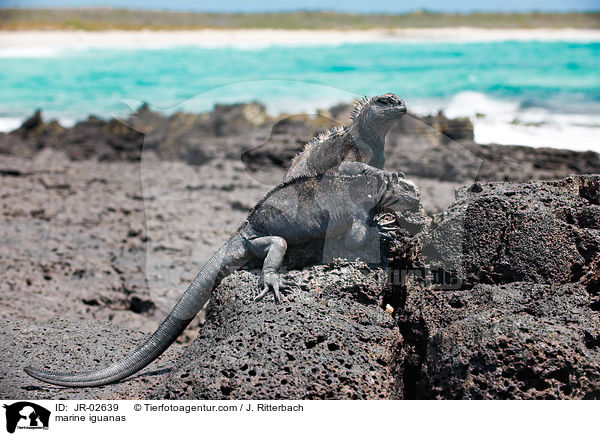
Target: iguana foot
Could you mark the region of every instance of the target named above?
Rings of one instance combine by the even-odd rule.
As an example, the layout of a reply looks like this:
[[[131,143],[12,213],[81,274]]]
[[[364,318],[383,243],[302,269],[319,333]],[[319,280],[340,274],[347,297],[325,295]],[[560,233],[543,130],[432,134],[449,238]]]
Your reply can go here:
[[[377,223],[381,228],[390,226],[391,225],[396,223],[396,219],[394,216],[394,218],[383,220],[384,219],[379,219],[377,222]]]
[[[258,295],[254,297],[254,301],[260,301],[266,296],[269,291],[273,292],[275,300],[278,304],[282,302],[282,294],[288,294],[292,292],[291,288],[299,286],[295,282],[291,280],[281,279],[278,274],[265,274],[263,281],[264,286],[262,291]]]
[[[379,231],[379,235],[380,239],[393,240],[394,236],[391,234],[398,230],[397,219],[395,215],[390,213],[387,213],[376,218],[376,224]]]
[[[391,241],[395,239],[395,237],[387,233],[381,232],[379,235],[380,240],[384,240]]]

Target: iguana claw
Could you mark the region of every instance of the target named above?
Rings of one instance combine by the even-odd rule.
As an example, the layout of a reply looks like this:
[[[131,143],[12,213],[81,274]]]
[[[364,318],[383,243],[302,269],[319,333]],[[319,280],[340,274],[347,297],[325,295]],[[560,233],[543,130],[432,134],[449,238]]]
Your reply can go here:
[[[380,239],[382,240],[386,240],[391,241],[395,239],[394,237],[390,235],[385,233],[381,233],[379,236]]]
[[[259,301],[263,299],[271,289],[273,292],[276,303],[282,303],[282,294],[288,294],[292,292],[290,287],[299,286],[293,281],[280,278],[278,274],[270,273],[272,274],[265,274],[263,281],[264,286],[262,290],[258,295],[254,297],[254,302]]]

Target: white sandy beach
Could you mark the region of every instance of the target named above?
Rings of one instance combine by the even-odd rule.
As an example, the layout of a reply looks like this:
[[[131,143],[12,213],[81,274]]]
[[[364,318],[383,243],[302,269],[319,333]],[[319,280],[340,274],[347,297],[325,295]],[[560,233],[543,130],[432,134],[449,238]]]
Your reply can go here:
[[[228,46],[243,47],[252,47],[274,45],[312,45],[370,42],[380,42],[438,40],[463,42],[470,41],[535,40],[551,41],[556,40],[583,41],[600,41],[600,30],[584,29],[486,29],[463,27],[453,28],[388,29],[356,31],[328,30],[291,30],[269,29],[172,31],[102,31],[98,32],[78,31],[0,31],[0,51],[20,49],[38,49],[100,47],[147,48],[171,46],[191,46],[218,47]]]

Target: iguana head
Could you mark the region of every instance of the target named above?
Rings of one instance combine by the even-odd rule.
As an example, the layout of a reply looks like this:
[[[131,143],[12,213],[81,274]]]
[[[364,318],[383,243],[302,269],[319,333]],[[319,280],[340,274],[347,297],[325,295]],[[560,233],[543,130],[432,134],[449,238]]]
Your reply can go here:
[[[352,115],[352,119],[354,123],[359,123],[372,129],[379,130],[384,129],[386,133],[392,123],[403,116],[408,111],[404,102],[399,96],[392,93],[387,93],[382,95],[369,98],[364,98],[356,102]]]
[[[405,177],[403,173],[398,172],[396,173],[385,173],[385,180],[379,206],[382,211],[388,212],[393,212],[403,210],[414,210],[420,205],[420,194],[416,185]]]

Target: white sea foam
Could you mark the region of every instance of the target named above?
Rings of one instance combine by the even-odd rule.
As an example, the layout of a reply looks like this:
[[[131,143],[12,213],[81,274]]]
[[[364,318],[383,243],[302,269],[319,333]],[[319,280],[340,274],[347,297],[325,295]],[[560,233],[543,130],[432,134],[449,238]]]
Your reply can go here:
[[[66,128],[70,128],[74,126],[78,121],[77,119],[69,117],[58,117],[57,120],[60,125]]]
[[[0,48],[0,58],[40,58],[53,57],[57,56],[61,53],[61,49],[57,47],[47,47],[25,46],[20,47],[6,47]]]
[[[28,117],[0,117],[0,132],[9,132],[19,128]],[[67,128],[73,127],[78,120],[70,117],[57,117],[56,119],[60,125]],[[54,119],[56,118],[48,118],[50,119]]]
[[[24,120],[23,118],[9,117],[0,117],[0,132],[9,132],[16,129],[21,126]]]
[[[534,147],[546,147],[585,151],[591,150],[600,153],[600,127],[588,127],[564,124],[526,125],[510,124],[492,120],[486,121],[478,120],[474,125],[475,141],[482,144],[493,143],[509,145],[526,145]]]
[[[436,114],[441,109],[448,118],[468,117],[474,125],[474,138],[477,143],[485,144],[524,145],[536,147],[549,147],[581,151],[592,150],[600,153],[600,113],[590,110],[591,114],[579,113],[562,113],[539,107],[530,107],[522,108],[520,102],[494,98],[479,92],[464,91],[448,99],[433,99],[408,102],[409,110],[418,115]],[[349,93],[343,95],[332,94],[313,99],[281,98],[265,102],[270,113],[277,114],[285,111],[291,114],[305,112],[314,114],[320,108],[329,107],[341,101],[350,101],[353,96]],[[18,128],[26,118],[12,117],[0,117],[0,131],[7,132]],[[192,112],[208,110],[208,106],[202,108],[190,101],[176,108]],[[72,127],[77,120],[71,117],[57,116],[59,123],[65,127]]]
[[[495,118],[501,118],[510,117],[518,111],[519,107],[519,103],[514,101],[506,101],[491,98],[482,93],[470,91],[465,91],[457,94],[452,98],[444,109],[446,116],[450,118],[465,117],[475,117],[483,115]]]
[[[410,110],[419,115],[434,114],[441,110],[448,118],[467,117],[473,122],[475,142],[483,144],[524,145],[535,147],[547,147],[585,151],[589,150],[600,152],[600,113],[594,111],[590,114],[578,113],[562,113],[539,107],[530,107],[522,108],[518,100],[504,100],[493,98],[480,92],[466,91],[444,100],[425,100],[409,106]]]

